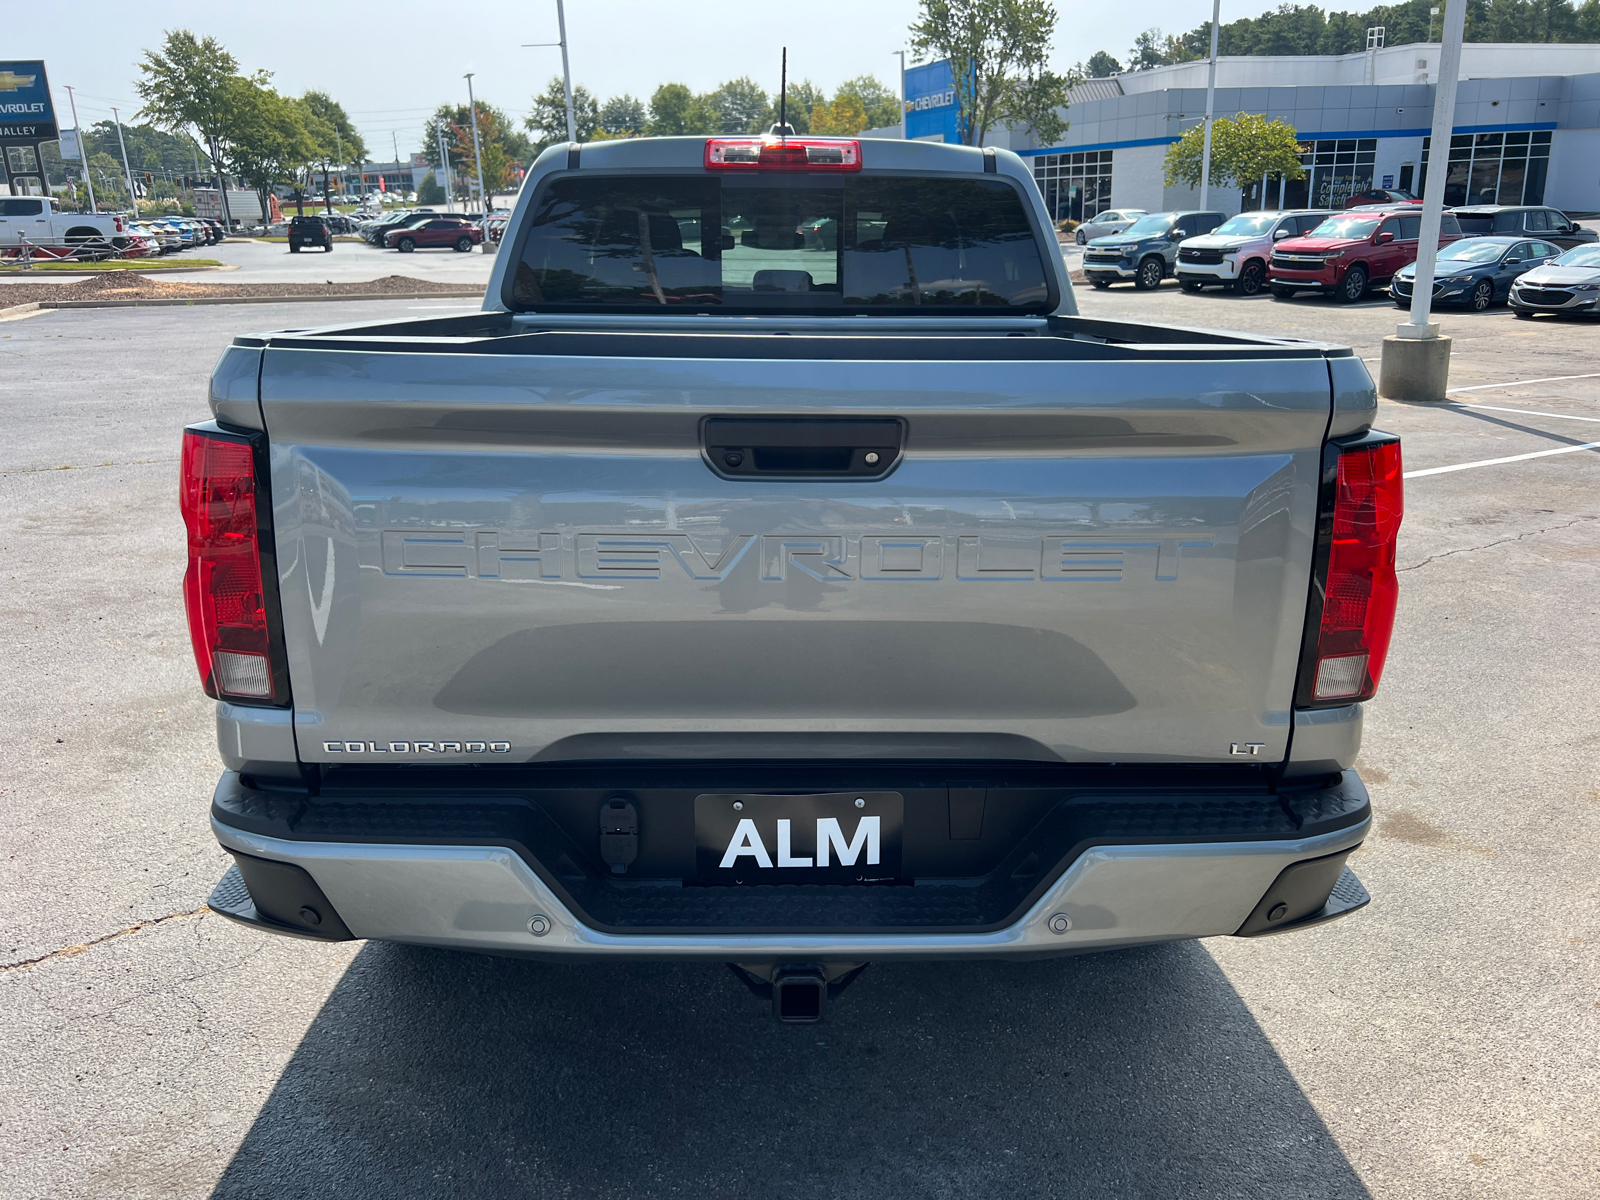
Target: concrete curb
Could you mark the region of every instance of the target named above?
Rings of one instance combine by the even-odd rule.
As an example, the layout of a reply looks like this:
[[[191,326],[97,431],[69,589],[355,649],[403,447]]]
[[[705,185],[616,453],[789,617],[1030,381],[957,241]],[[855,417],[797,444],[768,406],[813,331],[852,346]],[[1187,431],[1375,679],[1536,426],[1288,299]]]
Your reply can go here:
[[[479,290],[459,293],[346,294],[342,295],[158,298],[111,300],[38,301],[0,309],[0,319],[40,309],[119,308],[153,306],[186,306],[276,303],[305,303],[428,299],[481,299],[483,293]]]

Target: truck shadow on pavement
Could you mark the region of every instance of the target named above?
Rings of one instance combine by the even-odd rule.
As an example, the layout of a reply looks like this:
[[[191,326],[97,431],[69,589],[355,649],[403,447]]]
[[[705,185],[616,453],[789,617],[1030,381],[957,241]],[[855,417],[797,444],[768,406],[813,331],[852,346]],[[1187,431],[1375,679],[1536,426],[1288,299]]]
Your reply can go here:
[[[997,1195],[1367,1197],[1368,1193],[1229,982],[1200,945],[1191,942],[1034,963],[874,964],[831,1009],[826,1025],[778,1026],[720,964],[550,965],[372,943],[357,956],[308,1031],[214,1192],[214,1197],[466,1197],[655,1195],[817,1197]]]

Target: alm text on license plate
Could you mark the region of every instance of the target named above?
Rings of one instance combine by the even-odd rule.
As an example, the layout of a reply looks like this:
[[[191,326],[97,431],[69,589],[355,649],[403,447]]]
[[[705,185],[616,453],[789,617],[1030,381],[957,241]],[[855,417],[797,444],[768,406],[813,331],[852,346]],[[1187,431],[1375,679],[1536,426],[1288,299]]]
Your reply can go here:
[[[899,880],[904,801],[899,792],[854,791],[811,795],[705,794],[695,797],[697,880],[700,884],[865,883]]]

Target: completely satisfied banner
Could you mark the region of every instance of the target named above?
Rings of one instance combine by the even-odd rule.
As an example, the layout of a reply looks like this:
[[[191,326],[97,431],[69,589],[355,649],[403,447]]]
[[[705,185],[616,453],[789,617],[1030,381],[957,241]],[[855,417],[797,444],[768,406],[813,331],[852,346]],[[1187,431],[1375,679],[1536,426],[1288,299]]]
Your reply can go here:
[[[0,61],[0,142],[36,142],[57,139],[58,129],[43,61]]]

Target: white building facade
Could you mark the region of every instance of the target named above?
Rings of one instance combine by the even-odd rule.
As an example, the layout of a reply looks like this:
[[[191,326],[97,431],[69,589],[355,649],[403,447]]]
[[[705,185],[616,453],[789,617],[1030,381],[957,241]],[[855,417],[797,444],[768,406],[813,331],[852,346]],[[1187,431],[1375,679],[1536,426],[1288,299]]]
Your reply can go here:
[[[1209,207],[1231,213],[1264,207],[1339,207],[1355,192],[1378,186],[1420,192],[1433,149],[1428,145],[1440,46],[1412,44],[1341,56],[1219,57],[1214,112],[1220,118],[1247,111],[1292,124],[1302,142],[1305,181],[1264,180],[1240,189],[1211,188]],[[1600,213],[1600,45],[1465,44],[1447,170],[1446,203],[1547,204],[1575,215]],[[1047,203],[1058,218],[1084,219],[1108,208],[1179,209],[1198,206],[1198,190],[1165,185],[1163,164],[1168,148],[1205,116],[1207,63],[1203,60],[1087,82],[1073,92],[1067,133],[1058,145],[1041,146],[1015,131],[997,140],[1030,159]]]

